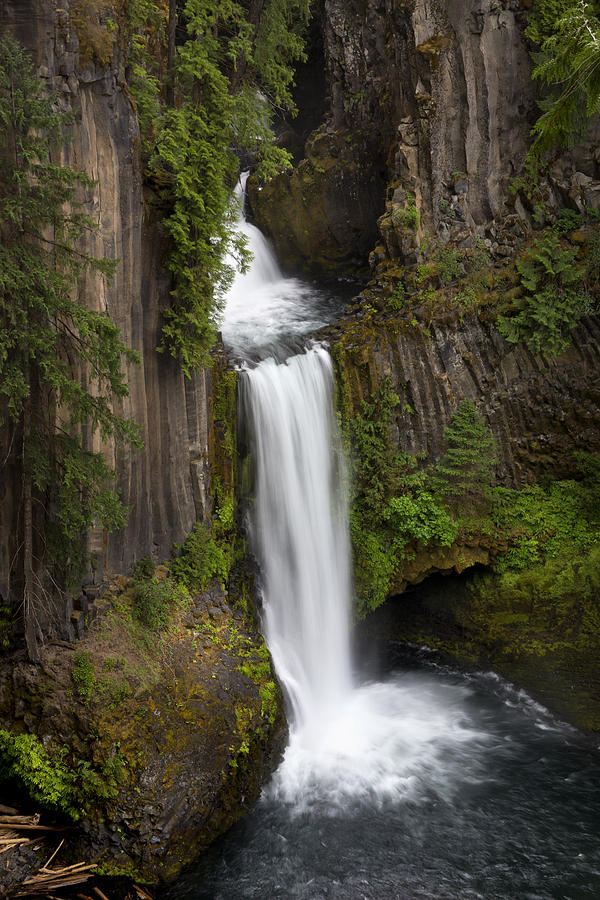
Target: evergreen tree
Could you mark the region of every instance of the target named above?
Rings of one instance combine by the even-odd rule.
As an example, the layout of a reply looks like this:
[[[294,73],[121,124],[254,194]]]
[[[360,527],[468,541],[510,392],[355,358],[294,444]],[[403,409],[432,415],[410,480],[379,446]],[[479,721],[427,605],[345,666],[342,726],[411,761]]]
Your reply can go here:
[[[595,6],[585,0],[553,0],[553,3],[537,4],[527,31],[530,37],[541,42],[541,52],[535,56],[537,64],[532,76],[551,89],[551,94],[540,104],[543,112],[532,130],[534,140],[528,155],[531,161],[538,160],[547,151],[557,146],[573,147],[583,137],[590,117],[600,108],[600,21],[597,16]],[[550,14],[545,19],[538,10],[537,6],[550,6]]]
[[[18,451],[22,478],[19,557],[22,565],[22,610],[27,648],[31,659],[37,658],[40,624],[52,608],[47,589],[48,571],[59,584],[65,581],[67,567],[80,558],[83,533],[96,521],[111,529],[124,524],[124,508],[112,488],[113,473],[101,455],[83,447],[82,431],[121,442],[140,444],[135,426],[115,413],[112,402],[127,395],[121,360],[133,362],[138,357],[122,343],[117,328],[105,313],[89,310],[77,299],[79,280],[90,270],[107,279],[113,273],[114,263],[82,253],[79,240],[94,224],[82,211],[74,195],[93,184],[85,174],[51,162],[52,142],[60,140],[69,117],[55,110],[55,98],[45,96],[28,54],[8,33],[0,40],[0,410],[2,427],[12,429],[11,446]]]
[[[463,400],[458,406],[443,434],[449,447],[436,466],[436,487],[440,494],[458,507],[466,508],[482,501],[489,492],[497,460],[496,446],[492,433],[479,414],[473,400]]]

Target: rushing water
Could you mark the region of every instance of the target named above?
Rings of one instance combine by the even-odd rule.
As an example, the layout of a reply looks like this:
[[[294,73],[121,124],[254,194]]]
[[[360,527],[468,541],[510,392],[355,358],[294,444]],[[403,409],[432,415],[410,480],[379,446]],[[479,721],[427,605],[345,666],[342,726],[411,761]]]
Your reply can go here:
[[[371,776],[382,777],[375,764],[366,767],[361,789],[330,771],[329,780],[310,793],[310,805],[285,801],[269,787],[250,815],[219,841],[179,883],[173,896],[185,900],[230,900],[278,898],[353,900],[478,899],[492,900],[541,900],[597,898],[600,893],[600,770],[597,747],[492,673],[467,674],[434,664],[429,655],[413,651],[396,662],[395,671],[379,684],[366,685],[359,691],[348,737],[360,736],[365,718],[373,715],[372,694],[388,695],[394,705],[387,709],[397,731],[395,777],[387,792],[370,790]]]
[[[241,359],[262,358],[268,348],[275,349],[279,341],[314,331],[328,322],[342,306],[342,283],[337,283],[335,291],[324,285],[316,285],[300,279],[287,277],[283,274],[268,242],[259,229],[246,220],[244,209],[245,187],[248,173],[243,173],[235,192],[234,201],[238,207],[238,231],[245,236],[247,246],[253,255],[253,263],[246,273],[237,273],[226,300],[226,306],[221,330],[223,339],[232,353]]]
[[[439,665],[423,650],[400,656],[387,676],[369,682],[352,670],[349,633],[350,579],[344,471],[331,395],[331,363],[325,348],[315,345],[281,363],[267,357],[244,373],[241,383],[255,469],[256,496],[251,515],[253,543],[262,569],[265,633],[286,698],[291,737],[282,762],[252,813],[203,857],[197,868],[178,883],[173,898],[315,898],[486,898],[574,898],[600,895],[600,768],[596,746],[493,674],[465,674]],[[233,285],[223,336],[237,352],[251,356],[265,338],[294,332],[306,286],[281,276],[266,244],[250,231],[256,266]]]
[[[278,366],[272,358],[263,362],[243,378],[246,411],[252,427],[256,481],[253,539],[260,560],[264,589],[264,632],[280,679],[285,686],[291,714],[292,742],[301,734],[303,742],[320,742],[323,730],[352,691],[348,612],[350,577],[345,477],[332,400],[330,356],[319,346]]]

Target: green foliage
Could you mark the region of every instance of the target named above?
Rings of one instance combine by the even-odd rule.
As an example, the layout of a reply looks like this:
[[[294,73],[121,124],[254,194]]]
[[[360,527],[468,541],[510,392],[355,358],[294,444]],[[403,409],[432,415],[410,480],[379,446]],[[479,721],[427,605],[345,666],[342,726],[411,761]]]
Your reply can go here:
[[[153,578],[155,571],[155,566],[152,560],[149,556],[145,556],[136,562],[134,566],[132,576],[134,581],[137,582]]]
[[[527,33],[532,39],[541,44],[541,53],[535,58],[537,64],[532,75],[550,90],[550,95],[540,104],[543,112],[532,130],[534,138],[527,157],[536,161],[547,151],[556,146],[572,146],[583,137],[588,120],[598,109],[600,98],[600,23],[593,4],[580,0],[538,0],[529,21]]]
[[[431,493],[423,490],[413,497],[406,495],[391,498],[383,512],[383,517],[390,525],[398,539],[404,544],[416,541],[424,545],[434,543],[440,546],[450,546],[456,538],[458,531],[458,527],[452,520],[448,512]]]
[[[420,225],[420,216],[414,201],[412,199],[402,211],[401,218],[403,226],[413,231],[417,231]]]
[[[398,281],[389,297],[387,299],[387,305],[389,309],[397,311],[403,308],[407,300],[407,295],[405,287],[402,281]]]
[[[278,710],[278,694],[276,685],[272,678],[271,666],[267,648],[263,645],[259,650],[260,660],[249,660],[238,666],[238,670],[258,686],[261,703],[261,717],[270,724],[274,724]]]
[[[126,10],[128,30],[131,36],[131,47],[129,56],[131,91],[136,103],[142,144],[142,151],[145,157],[149,156],[156,138],[161,108],[161,58],[163,54],[168,18],[168,7],[156,5],[155,0],[129,0]]]
[[[597,457],[578,453],[577,458],[580,475],[579,480],[555,481],[544,487],[537,485],[518,491],[497,487],[493,493],[492,517],[496,526],[501,532],[513,534],[511,551],[497,564],[497,571],[504,572],[509,570],[520,571],[542,558],[557,559],[567,550],[575,554],[584,553],[597,543],[600,537],[600,463]]]
[[[28,734],[14,735],[0,728],[0,781],[14,780],[21,783],[30,797],[53,811],[66,813],[75,820],[79,817],[79,811],[73,803],[73,776],[65,761],[65,753],[60,754],[52,761],[47,751],[35,735]]]
[[[581,454],[578,459],[580,479],[532,486],[520,491],[494,488],[492,513],[496,526],[510,540],[510,550],[494,566],[494,570],[475,580],[472,589],[477,594],[480,611],[475,617],[488,634],[488,640],[510,640],[510,630],[518,625],[519,643],[511,646],[511,652],[538,655],[563,650],[583,652],[600,644],[600,608],[598,603],[600,581],[600,458]]]
[[[38,566],[51,555],[61,566],[74,568],[81,557],[81,535],[95,522],[111,530],[124,524],[125,511],[113,489],[114,474],[101,455],[88,448],[93,434],[121,443],[141,445],[136,425],[115,413],[115,405],[129,394],[122,362],[135,363],[139,357],[122,342],[118,329],[106,313],[88,309],[78,299],[78,286],[85,275],[95,272],[99,282],[114,272],[114,262],[92,257],[83,250],[83,238],[98,226],[83,213],[75,198],[94,184],[85,174],[51,162],[51,149],[61,141],[71,117],[56,111],[56,97],[44,95],[40,81],[35,76],[30,57],[8,33],[0,40],[0,392],[4,425],[22,436],[23,480],[33,488],[33,501],[41,519],[54,510],[45,545],[36,546]]]
[[[347,425],[352,452],[355,489],[350,518],[350,530],[354,561],[354,574],[357,599],[357,613],[360,618],[381,604],[387,596],[391,579],[399,567],[405,547],[412,543],[451,545],[458,531],[443,503],[432,495],[428,475],[416,469],[416,461],[413,457],[400,455],[392,444],[390,431],[394,410],[399,405],[399,398],[388,379],[382,379],[372,397],[362,402],[361,413]]]
[[[160,579],[156,577],[142,578],[134,583],[133,592],[133,609],[136,617],[140,623],[153,631],[158,631],[164,628],[167,624],[175,606],[182,605],[187,596],[187,591],[176,581],[172,578],[167,577]]]
[[[3,650],[7,650],[10,646],[13,626],[11,608],[3,604],[0,604],[0,654]]]
[[[461,251],[454,248],[446,248],[440,251],[437,260],[437,266],[440,280],[443,285],[449,284],[456,279],[461,277],[466,274],[464,255]]]
[[[394,410],[400,402],[399,398],[388,379],[382,379],[372,398],[363,401],[361,413],[350,424],[350,435],[353,452],[354,473],[357,491],[355,501],[360,507],[362,518],[368,523],[373,524],[378,522],[387,497],[393,493],[398,473],[397,454],[390,441],[390,430]]]
[[[350,514],[350,532],[353,550],[354,572],[357,617],[361,619],[384,602],[388,594],[391,579],[397,567],[397,556],[392,542],[382,529],[369,529],[362,518],[360,509],[354,508]]]
[[[72,758],[66,747],[44,746],[35,734],[13,734],[0,728],[0,782],[11,782],[26,792],[34,801],[52,812],[65,814],[75,821],[87,812],[91,804],[115,798],[125,780],[126,768],[124,759],[117,746],[99,770],[95,769],[86,761]]]
[[[509,317],[499,316],[498,329],[510,343],[524,342],[534,352],[559,353],[569,345],[571,331],[591,308],[591,302],[583,283],[583,272],[576,264],[577,248],[564,248],[556,234],[550,232],[540,237],[526,255],[516,263],[524,291],[523,295],[512,302],[516,313]]]
[[[460,510],[478,504],[488,496],[497,460],[496,446],[491,431],[480,416],[474,402],[470,400],[462,400],[443,434],[449,447],[436,466],[436,484],[440,494]]]
[[[560,210],[556,218],[553,228],[556,233],[563,236],[580,227],[583,223],[583,217],[581,213],[572,209],[565,208]]]
[[[114,0],[70,0],[69,9],[69,15],[70,23],[77,33],[79,41],[79,62],[83,67],[92,59],[96,59],[102,65],[108,64],[111,60],[118,34],[116,22],[111,17],[114,7]]]
[[[175,549],[181,555],[171,561],[169,568],[171,573],[183,583],[191,591],[203,590],[207,587],[212,578],[217,577],[224,583],[229,575],[229,561],[225,552],[217,543],[213,537],[209,526],[201,522],[197,522],[183,545],[176,545]]]
[[[143,133],[143,145],[148,155],[148,172],[167,215],[162,219],[169,242],[168,266],[173,278],[172,303],[166,312],[161,348],[179,359],[186,375],[208,363],[225,293],[232,280],[234,260],[243,267],[249,260],[242,241],[231,229],[234,213],[229,197],[239,168],[235,150],[251,151],[259,159],[259,173],[267,178],[289,165],[289,155],[275,144],[270,125],[275,108],[292,109],[293,62],[304,58],[302,30],[309,17],[309,0],[269,0],[250,11],[230,0],[186,0],[179,6],[178,23],[180,36],[174,67],[168,76],[176,103],[168,106],[160,92],[160,57],[165,51],[167,19],[148,0],[135,0],[129,24],[137,32],[132,43],[132,90],[138,106]]]
[[[95,673],[90,651],[84,651],[75,654],[73,658],[73,666],[71,676],[78,697],[82,702],[86,703],[90,702],[96,683]]]
[[[438,251],[435,257],[436,267],[442,285],[446,285],[469,274],[478,272],[490,265],[491,258],[490,253],[480,239],[473,250],[462,250],[452,247],[444,248]]]

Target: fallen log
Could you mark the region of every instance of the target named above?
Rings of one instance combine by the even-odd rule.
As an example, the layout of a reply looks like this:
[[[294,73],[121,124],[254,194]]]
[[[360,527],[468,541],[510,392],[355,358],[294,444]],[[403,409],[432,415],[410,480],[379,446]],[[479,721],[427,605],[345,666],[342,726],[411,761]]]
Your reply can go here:
[[[25,816],[16,814],[4,815],[0,815],[0,825],[19,825],[17,824],[26,825],[38,825],[40,820],[40,813],[33,814],[35,815]]]

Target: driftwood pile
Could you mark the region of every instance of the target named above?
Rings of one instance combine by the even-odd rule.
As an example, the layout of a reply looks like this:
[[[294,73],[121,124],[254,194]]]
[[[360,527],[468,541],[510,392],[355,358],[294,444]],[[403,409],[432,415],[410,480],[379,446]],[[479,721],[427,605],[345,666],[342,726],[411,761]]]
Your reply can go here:
[[[40,824],[40,815],[20,815],[17,810],[0,804],[0,896],[7,896],[11,898],[44,897],[54,900],[62,900],[55,892],[70,889],[89,881],[94,875],[95,864],[79,863],[61,867],[53,863],[64,843],[64,837],[60,842],[52,854],[42,866],[35,866],[35,872],[13,887],[8,896],[2,893],[1,875],[3,864],[3,855],[18,848],[41,849],[44,839],[46,844],[52,832],[66,831],[71,829]],[[98,886],[91,886],[91,894],[76,893],[81,900],[110,900]],[[134,884],[133,896],[142,900],[152,900],[151,896],[143,889]],[[73,893],[69,891],[71,898]]]

